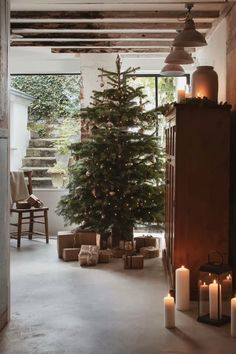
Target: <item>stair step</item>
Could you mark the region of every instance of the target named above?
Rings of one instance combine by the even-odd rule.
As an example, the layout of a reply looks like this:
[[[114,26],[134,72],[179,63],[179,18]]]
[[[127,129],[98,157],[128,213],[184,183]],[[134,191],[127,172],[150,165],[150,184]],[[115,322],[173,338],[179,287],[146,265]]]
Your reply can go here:
[[[23,168],[26,167],[44,167],[53,166],[56,162],[56,158],[54,157],[27,157],[22,159],[22,164]]]
[[[32,177],[47,177],[47,171],[49,167],[34,167],[31,166],[27,167],[22,167],[22,170],[27,171],[32,171]]]
[[[54,157],[57,150],[54,148],[48,147],[44,148],[40,148],[34,147],[35,148],[29,147],[31,148],[27,148],[26,155],[26,157]]]
[[[32,180],[32,186],[35,187],[43,187],[41,188],[48,187],[52,187],[52,181],[50,177],[33,177]]]
[[[55,141],[57,141],[57,139],[31,139],[29,143],[29,147],[36,148],[49,148],[54,146]]]

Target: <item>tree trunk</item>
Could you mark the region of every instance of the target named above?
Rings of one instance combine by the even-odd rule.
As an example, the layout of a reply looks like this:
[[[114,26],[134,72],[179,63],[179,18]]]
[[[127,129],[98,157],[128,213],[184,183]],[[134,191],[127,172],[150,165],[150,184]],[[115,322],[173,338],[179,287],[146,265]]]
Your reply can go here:
[[[112,229],[112,247],[119,247],[119,244],[120,240],[133,240],[133,226],[126,226],[128,227],[122,230],[120,228],[114,227]]]

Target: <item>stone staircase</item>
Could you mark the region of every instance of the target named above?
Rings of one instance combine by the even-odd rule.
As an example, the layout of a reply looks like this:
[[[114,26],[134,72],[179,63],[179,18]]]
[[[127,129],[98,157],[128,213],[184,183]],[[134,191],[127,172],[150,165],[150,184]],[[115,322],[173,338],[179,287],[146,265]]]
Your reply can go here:
[[[32,177],[32,181],[33,187],[48,188],[52,187],[52,182],[50,176],[47,172],[48,168],[56,163],[56,158],[55,156],[56,150],[54,147],[55,138],[46,139],[32,138],[27,149],[25,158],[22,161],[22,170],[33,170]]]

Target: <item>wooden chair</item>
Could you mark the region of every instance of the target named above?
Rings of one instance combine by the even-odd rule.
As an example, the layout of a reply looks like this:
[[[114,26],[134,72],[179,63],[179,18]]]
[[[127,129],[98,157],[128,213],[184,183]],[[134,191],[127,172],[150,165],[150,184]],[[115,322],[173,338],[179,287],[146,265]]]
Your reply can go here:
[[[16,207],[11,209],[11,213],[16,214],[17,216],[17,222],[9,224],[17,227],[17,232],[10,232],[10,237],[17,239],[17,247],[20,248],[21,242],[21,236],[24,234],[28,235],[28,239],[32,241],[33,234],[42,235],[46,237],[46,243],[50,242],[49,241],[48,224],[48,213],[49,207],[40,207],[38,208],[32,207],[25,209],[20,209]],[[27,185],[29,194],[32,194],[32,171],[25,171],[24,174],[26,178],[27,176],[28,181]],[[34,231],[34,224],[41,224],[45,225],[45,232]],[[28,230],[22,230],[22,225],[29,225]]]

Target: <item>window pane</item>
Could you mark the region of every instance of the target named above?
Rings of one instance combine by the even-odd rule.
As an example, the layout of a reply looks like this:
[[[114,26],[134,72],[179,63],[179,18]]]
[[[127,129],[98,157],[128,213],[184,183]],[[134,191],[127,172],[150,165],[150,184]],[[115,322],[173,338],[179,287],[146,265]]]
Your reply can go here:
[[[144,110],[147,111],[148,111],[155,108],[156,106],[156,96],[155,81],[155,77],[143,77],[135,76],[131,78],[129,78],[129,83],[132,87],[136,88],[139,87],[143,87],[143,91],[146,96],[146,103],[144,106]]]

